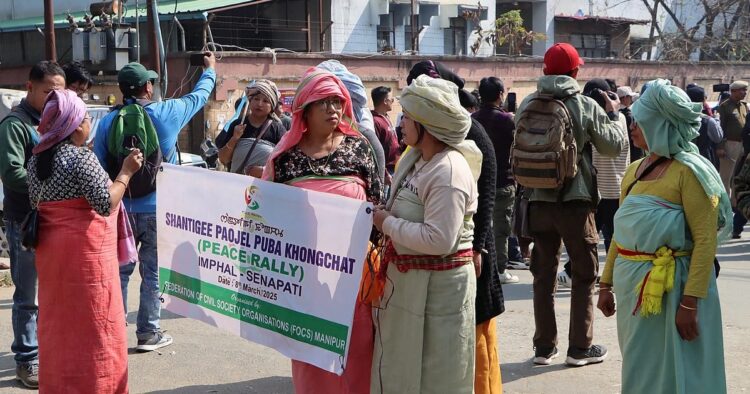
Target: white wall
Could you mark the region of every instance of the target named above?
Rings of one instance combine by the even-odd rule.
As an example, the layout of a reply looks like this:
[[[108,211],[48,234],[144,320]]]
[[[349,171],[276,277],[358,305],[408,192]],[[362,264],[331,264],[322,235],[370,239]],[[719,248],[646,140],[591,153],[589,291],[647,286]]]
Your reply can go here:
[[[486,30],[494,28],[494,23],[496,19],[496,1],[491,1],[482,5],[487,7],[487,18],[479,22],[483,30]],[[482,43],[476,55],[482,57],[494,55],[494,49],[492,45],[482,42]],[[471,55],[471,47],[475,42],[477,36],[474,31],[477,28],[473,26],[469,28],[472,29],[467,36],[468,41],[467,46],[467,53]]]
[[[370,8],[370,4],[368,0],[331,0],[331,20],[334,22],[331,27],[331,50],[334,54],[343,52],[354,53],[377,52],[377,25],[379,21],[373,18],[373,13]]]
[[[445,54],[445,30],[440,27],[440,20],[439,16],[434,16],[430,18],[430,25],[426,25],[420,34],[419,39],[419,51],[420,55],[441,55]]]

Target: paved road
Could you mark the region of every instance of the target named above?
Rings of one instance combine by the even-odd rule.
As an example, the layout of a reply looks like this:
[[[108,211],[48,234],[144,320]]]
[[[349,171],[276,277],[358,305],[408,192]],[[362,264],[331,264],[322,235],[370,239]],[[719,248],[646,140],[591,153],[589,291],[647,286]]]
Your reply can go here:
[[[293,393],[289,361],[274,351],[249,342],[202,323],[165,312],[162,325],[175,337],[175,343],[160,353],[135,354],[131,352],[129,363],[131,392],[139,393]],[[506,311],[500,318],[498,328],[501,364],[505,393],[604,394],[619,392],[621,357],[617,344],[614,318],[606,319],[596,312],[595,340],[611,349],[609,359],[602,364],[573,369],[563,365],[564,357],[557,358],[553,365],[542,367],[530,365],[533,324],[531,277],[528,271],[513,271],[522,279],[519,284],[505,286],[506,300]],[[727,374],[730,393],[750,392],[750,340],[750,306],[746,296],[750,286],[750,240],[729,241],[720,249],[719,258],[723,265],[719,285],[722,301]],[[14,362],[10,347],[11,340],[10,315],[12,288],[0,288],[0,382],[0,393],[27,393],[14,380]],[[557,311],[561,352],[567,349],[567,324],[570,310],[569,291],[560,289],[557,298]],[[132,312],[127,319],[131,324],[128,330],[131,347],[135,344],[135,316]],[[129,293],[131,306],[137,304],[137,281],[132,281]]]

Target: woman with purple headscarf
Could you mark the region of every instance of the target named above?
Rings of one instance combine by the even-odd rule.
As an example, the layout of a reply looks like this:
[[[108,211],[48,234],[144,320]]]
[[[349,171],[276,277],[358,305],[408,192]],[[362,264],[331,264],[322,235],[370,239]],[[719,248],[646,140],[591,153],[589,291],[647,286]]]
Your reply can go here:
[[[137,148],[127,157],[119,174],[112,183],[94,154],[84,146],[92,126],[84,104],[72,90],[59,90],[49,93],[38,129],[41,138],[28,164],[28,178],[31,203],[39,212],[39,242],[36,248],[39,289],[38,295],[39,313],[38,332],[41,392],[128,393],[127,358],[127,341],[118,263],[132,256],[133,249],[119,248],[123,233],[128,233],[127,222],[120,204],[130,178],[142,165],[143,155]]]

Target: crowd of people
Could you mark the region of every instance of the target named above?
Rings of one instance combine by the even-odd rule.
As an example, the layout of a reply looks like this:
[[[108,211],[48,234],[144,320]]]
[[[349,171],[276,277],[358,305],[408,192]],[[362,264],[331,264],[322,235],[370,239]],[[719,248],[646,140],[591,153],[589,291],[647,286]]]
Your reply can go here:
[[[398,97],[384,85],[371,89],[371,107],[363,80],[333,59],[308,69],[301,77],[289,114],[283,112],[277,85],[266,79],[252,80],[236,102],[234,116],[216,138],[219,162],[226,171],[374,203],[370,253],[379,263],[369,265],[357,299],[346,367],[341,376],[293,359],[291,376],[297,393],[502,393],[497,318],[504,310],[502,286],[520,281],[511,269],[530,269],[533,276],[534,330],[531,363],[548,366],[560,354],[554,301],[558,286],[571,287],[570,328],[565,363],[575,368],[604,361],[609,350],[594,342],[594,294],[603,316],[617,315],[623,393],[726,392],[720,303],[716,284],[718,243],[731,236],[738,238],[750,212],[750,164],[743,159],[750,150],[750,124],[747,120],[746,81],[732,82],[728,98],[711,109],[704,88],[690,84],[683,90],[662,79],[646,82],[639,93],[610,79],[592,78],[582,88],[576,80],[584,63],[573,46],[562,42],[548,48],[536,90],[514,110],[506,104],[507,90],[500,77],[486,76],[471,93],[460,76],[438,61],[426,60],[414,64]],[[150,352],[172,344],[173,338],[161,329],[158,278],[155,174],[161,162],[178,163],[178,133],[206,103],[216,83],[214,54],[204,54],[204,70],[191,93],[177,99],[153,102],[156,74],[137,63],[128,64],[117,74],[123,101],[93,129],[80,96],[94,82],[82,66],[40,62],[30,70],[26,97],[0,124],[0,169],[5,195],[5,217],[15,289],[12,314],[17,378],[26,386],[48,391],[119,393],[128,392],[126,322],[128,281],[137,266],[142,279],[136,323],[137,351]],[[597,247],[601,231],[608,254],[600,277]],[[396,98],[402,108],[395,124],[391,122]],[[563,244],[569,259],[558,273]]]

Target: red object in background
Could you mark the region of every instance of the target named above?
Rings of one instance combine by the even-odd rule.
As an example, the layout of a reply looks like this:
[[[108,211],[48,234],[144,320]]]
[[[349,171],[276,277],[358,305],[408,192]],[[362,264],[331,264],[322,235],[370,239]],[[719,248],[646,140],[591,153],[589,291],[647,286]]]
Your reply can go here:
[[[292,113],[292,105],[296,90],[294,89],[280,89],[281,96],[281,100],[283,111],[290,114]]]

